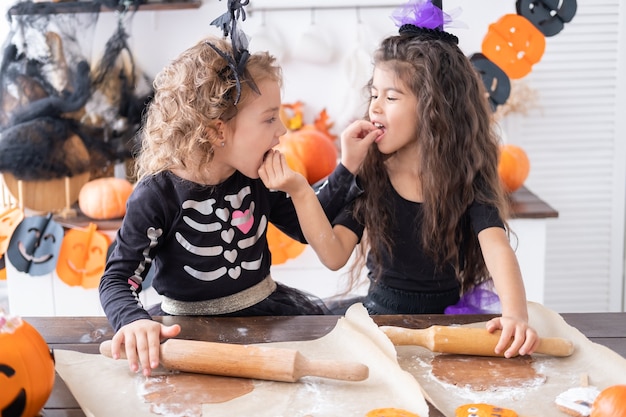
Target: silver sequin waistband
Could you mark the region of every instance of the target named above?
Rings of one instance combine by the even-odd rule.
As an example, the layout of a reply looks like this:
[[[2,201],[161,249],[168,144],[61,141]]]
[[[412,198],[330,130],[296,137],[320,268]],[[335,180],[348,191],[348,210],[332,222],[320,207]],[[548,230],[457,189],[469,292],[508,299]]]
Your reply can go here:
[[[162,298],[161,309],[165,312],[172,315],[215,315],[232,313],[246,308],[252,306],[268,297],[278,287],[269,274],[265,279],[251,287],[240,292],[230,295],[215,299],[199,301],[184,301],[176,300],[163,296]]]

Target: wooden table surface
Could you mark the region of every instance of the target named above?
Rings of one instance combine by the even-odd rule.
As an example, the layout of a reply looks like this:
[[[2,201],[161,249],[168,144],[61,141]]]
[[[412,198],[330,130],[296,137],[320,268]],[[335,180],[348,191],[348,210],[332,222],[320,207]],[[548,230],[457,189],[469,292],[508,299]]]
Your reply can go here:
[[[183,327],[179,338],[244,344],[287,341],[300,341],[316,339],[328,333],[335,327],[338,316],[297,316],[295,317],[260,317],[238,318],[186,317],[162,317],[156,318],[166,324],[178,323]],[[98,353],[99,344],[113,336],[113,331],[104,317],[25,317],[24,319],[39,331],[52,349],[64,349],[90,353]],[[564,319],[594,342],[605,345],[626,358],[626,313],[570,313],[562,315]],[[492,317],[487,315],[397,315],[393,316],[373,316],[374,321],[380,325],[391,325],[412,328],[426,328],[434,324],[463,324],[484,321]],[[43,417],[84,417],[85,415],[61,378],[57,375],[55,386],[43,412]],[[438,410],[431,410],[431,417],[442,417]]]

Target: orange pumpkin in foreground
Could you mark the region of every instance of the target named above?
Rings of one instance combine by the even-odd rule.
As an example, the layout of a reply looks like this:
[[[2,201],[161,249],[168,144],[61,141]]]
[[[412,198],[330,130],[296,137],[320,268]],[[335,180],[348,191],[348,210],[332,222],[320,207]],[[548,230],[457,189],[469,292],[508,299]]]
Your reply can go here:
[[[9,417],[30,417],[38,415],[51,394],[55,378],[55,368],[53,356],[45,341],[35,328],[18,317],[6,316],[0,311],[0,415]]]
[[[290,153],[303,162],[306,171],[305,175],[309,184],[313,184],[323,179],[331,173],[337,165],[338,151],[335,145],[328,136],[313,127],[310,128],[304,127],[298,130],[289,132],[280,138],[280,144],[274,148],[286,154]]]
[[[614,385],[608,387],[601,391],[594,401],[591,411],[590,417],[626,417],[626,385]]]
[[[79,209],[87,216],[93,219],[100,220],[106,220],[120,218],[124,216],[126,212],[126,204],[129,197],[133,190],[133,185],[127,180],[123,178],[109,177],[104,177],[87,182],[80,190],[78,198]]]
[[[526,153],[521,147],[510,144],[501,145],[500,152],[500,157],[498,167],[498,173],[505,190],[510,193],[515,191],[523,185],[529,174],[530,168],[530,162]]]

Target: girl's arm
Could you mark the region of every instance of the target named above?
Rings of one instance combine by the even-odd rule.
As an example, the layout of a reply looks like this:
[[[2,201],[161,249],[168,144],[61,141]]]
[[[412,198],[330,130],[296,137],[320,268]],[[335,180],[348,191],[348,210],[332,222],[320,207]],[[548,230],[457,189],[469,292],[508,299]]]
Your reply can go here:
[[[302,175],[291,170],[287,164],[284,156],[278,151],[272,150],[266,156],[264,163],[259,170],[259,175],[267,188],[280,190],[289,194],[294,204],[302,230],[307,241],[315,251],[322,263],[331,270],[336,270],[344,266],[348,260],[358,240],[357,236],[347,228],[340,225],[333,227],[330,223],[314,191]]]
[[[527,304],[524,285],[518,261],[514,252],[509,243],[505,230],[499,227],[490,227],[483,230],[477,235],[486,265],[493,279],[502,307],[502,316],[491,320],[487,324],[487,328],[490,332],[501,328],[502,333],[494,352],[499,353],[504,352],[505,357],[511,357],[518,354],[522,355],[531,354],[537,347],[539,340],[536,331],[528,325],[528,317]],[[512,337],[514,339],[511,346],[507,348]]]

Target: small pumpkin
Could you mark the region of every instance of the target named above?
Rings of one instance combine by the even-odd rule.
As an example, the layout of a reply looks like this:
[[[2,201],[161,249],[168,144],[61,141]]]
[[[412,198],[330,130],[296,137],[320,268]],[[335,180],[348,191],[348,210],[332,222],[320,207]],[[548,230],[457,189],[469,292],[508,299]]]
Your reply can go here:
[[[127,180],[123,178],[109,177],[104,177],[89,181],[81,188],[78,198],[79,209],[87,216],[93,219],[100,220],[106,220],[120,218],[124,216],[126,212],[126,204],[129,197],[133,190],[133,185]]]
[[[500,157],[498,167],[498,173],[505,190],[510,193],[515,191],[523,185],[529,174],[530,168],[530,162],[526,153],[521,147],[511,144],[503,144],[500,149]]]
[[[614,385],[606,388],[600,392],[594,401],[591,410],[590,417],[626,417],[626,385]]]
[[[4,417],[31,417],[39,414],[51,394],[55,378],[55,369],[53,355],[45,341],[35,328],[19,317],[6,316],[0,310],[0,414]]]
[[[309,184],[313,184],[321,180],[330,174],[337,165],[338,151],[334,143],[323,133],[315,129],[303,128],[299,130],[289,132],[280,138],[280,144],[274,147],[285,154],[290,153],[296,156],[304,164],[306,171],[306,177]]]

